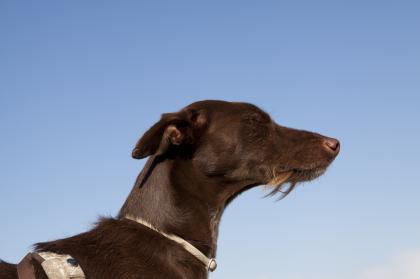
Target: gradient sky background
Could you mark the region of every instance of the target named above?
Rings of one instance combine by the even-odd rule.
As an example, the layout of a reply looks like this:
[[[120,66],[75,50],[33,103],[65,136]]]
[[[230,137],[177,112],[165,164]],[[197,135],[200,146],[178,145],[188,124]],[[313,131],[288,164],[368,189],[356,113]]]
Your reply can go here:
[[[253,102],[264,109],[283,125],[315,131],[341,139],[342,152],[324,177],[300,187],[280,203],[266,197],[260,187],[241,195],[227,210],[221,223],[218,253],[219,268],[210,278],[281,279],[412,279],[420,277],[420,147],[420,1],[412,1],[88,1],[0,1],[0,213],[0,259],[15,262],[22,258],[33,243],[64,237],[87,230],[99,215],[116,215],[144,162],[130,159],[131,149],[142,133],[158,119],[161,113],[175,111],[194,100],[219,99]]]

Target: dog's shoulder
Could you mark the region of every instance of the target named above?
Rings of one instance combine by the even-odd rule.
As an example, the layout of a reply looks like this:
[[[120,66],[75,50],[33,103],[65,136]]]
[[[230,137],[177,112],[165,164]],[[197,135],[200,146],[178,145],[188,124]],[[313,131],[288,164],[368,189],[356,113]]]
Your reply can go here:
[[[185,262],[189,261],[190,255],[180,248],[176,244],[150,229],[127,219],[101,218],[91,230],[71,237],[48,242],[44,242],[35,244],[35,252],[41,252],[46,251],[61,254],[68,254],[75,258],[82,268],[88,278],[100,278],[104,279],[119,278],[184,278],[178,270],[180,265],[177,263],[180,261]]]

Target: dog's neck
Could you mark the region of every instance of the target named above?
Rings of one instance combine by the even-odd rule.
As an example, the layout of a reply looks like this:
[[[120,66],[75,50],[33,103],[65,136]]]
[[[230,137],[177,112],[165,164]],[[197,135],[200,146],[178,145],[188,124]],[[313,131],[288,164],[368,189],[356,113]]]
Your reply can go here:
[[[167,233],[171,233],[181,237],[196,247],[208,257],[215,257],[217,245],[218,232],[220,220],[228,198],[227,194],[221,195],[222,189],[220,185],[211,185],[215,183],[204,177],[192,166],[191,162],[186,161],[182,162],[167,160],[156,165],[143,185],[139,187],[139,179],[136,183],[121,210],[119,216],[121,218],[128,215],[145,220],[160,230]]]

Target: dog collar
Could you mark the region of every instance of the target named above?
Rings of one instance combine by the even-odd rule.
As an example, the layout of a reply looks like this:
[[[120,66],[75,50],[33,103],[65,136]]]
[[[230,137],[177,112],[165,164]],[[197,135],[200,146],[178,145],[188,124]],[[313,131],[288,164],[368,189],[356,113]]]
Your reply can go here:
[[[168,234],[159,230],[151,224],[148,222],[142,219],[127,215],[126,214],[125,218],[143,225],[155,231],[169,239],[179,244],[187,251],[194,256],[199,260],[206,266],[207,270],[212,272],[217,268],[217,264],[215,259],[213,258],[209,258],[206,256],[199,250],[194,246],[185,240],[173,234]]]

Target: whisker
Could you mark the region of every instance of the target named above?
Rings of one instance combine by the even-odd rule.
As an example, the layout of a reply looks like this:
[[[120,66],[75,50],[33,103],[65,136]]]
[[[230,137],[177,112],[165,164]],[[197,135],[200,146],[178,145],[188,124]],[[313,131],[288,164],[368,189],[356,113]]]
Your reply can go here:
[[[275,201],[279,201],[283,199],[288,195],[295,189],[297,184],[295,183],[297,182],[292,182],[294,183],[291,183],[289,187],[288,187],[286,191],[279,191],[282,193],[281,196]]]
[[[287,188],[287,190],[283,192],[282,190],[285,182],[290,178],[293,173],[292,171],[282,173],[278,175],[275,175],[274,170],[270,168],[271,173],[273,174],[273,178],[265,185],[270,186],[274,186],[274,189],[273,189],[266,195],[263,197],[273,196],[279,192],[283,194],[283,198],[289,193],[292,191],[295,186],[293,185]]]

